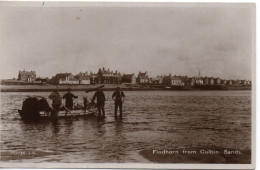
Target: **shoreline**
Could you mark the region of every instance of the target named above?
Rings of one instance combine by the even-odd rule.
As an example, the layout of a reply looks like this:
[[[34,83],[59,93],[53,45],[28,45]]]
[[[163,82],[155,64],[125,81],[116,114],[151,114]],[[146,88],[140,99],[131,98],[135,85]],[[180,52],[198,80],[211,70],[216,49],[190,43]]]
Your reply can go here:
[[[103,91],[113,91],[117,88],[115,87],[120,87],[122,91],[213,91],[233,91],[240,90],[251,91],[251,87],[235,86],[230,86],[223,88],[220,87],[222,86],[213,86],[210,88],[203,88],[206,86],[198,87],[174,87],[170,88],[141,86],[127,87],[126,85],[120,84],[105,84],[105,87],[102,87]],[[95,91],[95,90],[99,85],[48,85],[1,85],[1,92],[50,92],[56,89],[58,89],[58,91],[65,91],[69,88],[73,91]]]

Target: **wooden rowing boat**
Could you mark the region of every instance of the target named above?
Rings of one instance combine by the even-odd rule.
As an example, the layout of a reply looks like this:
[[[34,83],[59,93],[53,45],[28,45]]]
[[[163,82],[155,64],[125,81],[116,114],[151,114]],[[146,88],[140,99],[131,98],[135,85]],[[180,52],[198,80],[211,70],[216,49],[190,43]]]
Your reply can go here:
[[[87,109],[89,110],[77,109],[69,110],[61,109],[63,110],[59,111],[57,119],[71,118],[75,118],[88,117],[96,117],[96,109]],[[38,120],[45,119],[52,119],[51,112],[40,111],[38,116],[35,118],[31,118],[34,119]],[[26,120],[26,113],[21,110],[18,110],[18,112],[22,119]]]
[[[70,110],[63,105],[61,107],[59,110],[58,114],[56,115],[53,110],[49,105],[47,101],[44,97],[40,97],[38,96],[32,97],[29,96],[24,100],[23,104],[22,109],[17,111],[23,120],[33,121],[37,121],[43,119],[55,119],[74,117],[76,118],[81,117],[94,116],[97,112],[97,107],[94,105],[90,105],[86,108],[85,108],[78,104],[73,108],[75,109]]]

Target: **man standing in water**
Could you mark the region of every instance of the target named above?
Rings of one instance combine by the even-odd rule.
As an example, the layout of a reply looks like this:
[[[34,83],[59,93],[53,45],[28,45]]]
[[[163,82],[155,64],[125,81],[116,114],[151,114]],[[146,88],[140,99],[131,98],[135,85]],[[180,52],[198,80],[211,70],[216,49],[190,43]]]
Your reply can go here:
[[[120,89],[120,87],[117,87],[115,92],[113,93],[112,98],[115,102],[115,110],[114,115],[115,113],[115,119],[117,119],[117,112],[119,106],[120,114],[120,120],[122,117],[122,104],[124,100],[125,96],[124,94]]]
[[[69,87],[67,90],[67,93],[63,95],[63,99],[65,99],[65,107],[70,110],[73,109],[73,98],[78,98],[78,96],[75,96],[72,92],[71,94],[71,90]],[[66,114],[65,117],[67,115],[67,111],[66,110]]]
[[[92,101],[93,104],[96,98],[97,100],[97,105],[99,114],[98,117],[101,118],[101,115],[104,119],[105,115],[105,111],[104,107],[106,99],[105,98],[104,92],[102,91],[100,87],[99,87],[95,93],[91,101]]]
[[[57,89],[55,89],[54,92],[52,92],[49,96],[50,99],[52,99],[52,104],[53,110],[51,114],[51,115],[55,121],[56,120],[57,120],[59,109],[61,105],[61,98],[59,93]]]

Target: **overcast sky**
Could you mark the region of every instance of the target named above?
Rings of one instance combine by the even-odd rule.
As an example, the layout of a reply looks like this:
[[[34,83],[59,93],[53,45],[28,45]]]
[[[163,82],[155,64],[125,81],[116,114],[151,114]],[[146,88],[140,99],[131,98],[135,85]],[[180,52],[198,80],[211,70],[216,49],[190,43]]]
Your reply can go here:
[[[147,70],[150,76],[169,74],[197,76],[200,68],[202,76],[212,76],[224,78],[243,79],[251,80],[253,56],[254,14],[253,6],[233,6],[220,6],[216,7],[210,6],[146,7],[100,7],[94,6],[76,7],[48,6],[49,2],[39,7],[1,7],[1,14],[1,43],[0,47],[1,53],[1,78],[17,78],[18,70],[35,70],[37,75],[42,77],[46,76],[50,77],[61,72],[70,72],[75,74],[81,71],[90,71],[97,72],[98,68],[103,67],[126,73],[136,73]]]

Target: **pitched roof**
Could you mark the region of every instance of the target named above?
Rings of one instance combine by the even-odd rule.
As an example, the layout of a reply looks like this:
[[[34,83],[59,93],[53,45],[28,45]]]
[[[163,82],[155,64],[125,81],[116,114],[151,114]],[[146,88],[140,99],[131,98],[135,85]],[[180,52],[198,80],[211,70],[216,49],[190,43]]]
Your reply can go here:
[[[147,72],[141,73],[143,72],[139,72],[138,76],[147,76]]]
[[[89,80],[91,78],[88,76],[82,76],[78,78],[80,79],[78,80]]]
[[[76,81],[78,80],[73,77],[68,80],[70,81]]]
[[[99,76],[97,74],[93,74],[93,72],[90,76],[90,78],[95,78]]]
[[[36,75],[35,71],[19,71],[19,74],[24,75],[30,76],[33,75],[35,76]]]
[[[162,77],[151,77],[152,82],[153,81],[157,81],[162,80]]]
[[[84,72],[81,72],[76,75],[75,74],[75,78],[77,76],[89,76],[88,72],[82,73]]]
[[[148,76],[139,76],[140,79],[149,79]]]
[[[58,73],[60,74],[56,74],[55,77],[58,78],[65,78],[73,74],[69,73]]]
[[[129,79],[133,78],[131,77],[135,75],[133,74],[123,74],[123,77],[122,78]]]
[[[163,78],[166,79],[164,78],[170,79],[171,77],[171,75],[166,75],[168,76],[164,75]]]
[[[104,67],[101,69],[99,69],[99,73],[100,72],[103,74],[113,74],[113,73],[112,69],[111,72],[109,69],[105,69]]]
[[[180,76],[173,76],[180,79],[183,81],[186,81],[188,78],[188,76],[184,76],[178,75]]]
[[[118,71],[114,72],[111,70],[107,69],[107,70],[103,67],[101,70],[100,68],[97,74],[100,74],[101,72],[102,76],[107,77],[105,76],[112,77],[110,76],[115,77],[119,77],[123,76],[119,73],[121,72],[116,72]]]
[[[101,73],[104,74],[113,74],[113,71],[105,70],[101,70]]]
[[[203,78],[201,77],[192,77],[196,80],[203,80]]]

